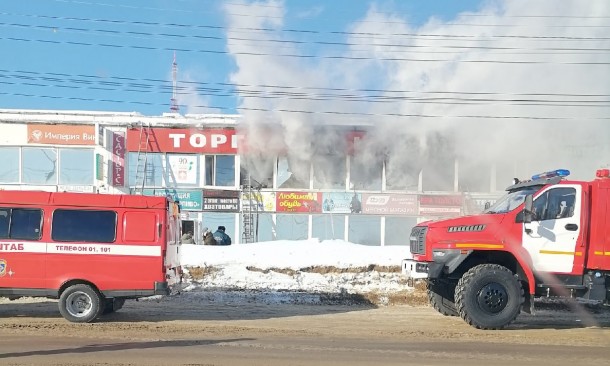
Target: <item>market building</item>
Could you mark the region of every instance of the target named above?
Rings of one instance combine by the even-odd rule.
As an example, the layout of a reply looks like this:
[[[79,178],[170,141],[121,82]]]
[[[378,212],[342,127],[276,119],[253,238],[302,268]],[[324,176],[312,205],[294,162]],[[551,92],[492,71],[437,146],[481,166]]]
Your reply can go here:
[[[249,137],[253,130],[240,115],[184,115],[169,113],[158,116],[144,116],[137,113],[43,110],[0,110],[0,189],[90,192],[114,194],[129,193],[152,195],[171,195],[180,202],[184,231],[193,231],[197,242],[201,242],[203,227],[213,230],[223,224],[235,244],[257,241],[319,239],[339,239],[367,245],[406,245],[412,227],[420,221],[480,211],[486,202],[495,200],[502,193],[503,185],[496,187],[497,175],[492,167],[484,172],[486,179],[474,189],[462,190],[458,159],[443,162],[452,169],[441,170],[443,185],[425,179],[438,173],[424,166],[414,168],[389,163],[396,160],[386,153],[362,154],[370,146],[365,142],[374,125],[319,125],[308,130],[314,135],[304,134],[304,139],[319,134],[326,136],[325,143],[311,143],[315,147],[302,156],[290,153],[290,142],[278,147],[272,137],[286,132],[272,126],[264,126],[255,145]]]

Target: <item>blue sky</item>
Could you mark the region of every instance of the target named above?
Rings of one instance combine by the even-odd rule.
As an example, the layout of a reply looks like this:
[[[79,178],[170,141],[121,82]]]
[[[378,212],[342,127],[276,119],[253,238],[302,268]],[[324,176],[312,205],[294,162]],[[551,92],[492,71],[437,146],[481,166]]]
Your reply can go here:
[[[230,87],[216,83],[233,84],[229,75],[237,70],[235,58],[227,52],[228,16],[246,23],[256,17],[250,10],[251,1],[189,0],[170,1],[106,0],[29,0],[25,1],[3,1],[0,7],[0,46],[3,51],[0,60],[0,108],[104,110],[111,111],[136,111],[149,115],[158,115],[169,110],[172,49],[177,49],[178,79],[203,87],[209,86],[223,96],[211,96],[203,89],[199,96],[180,101],[182,113],[189,110],[188,103],[213,107],[209,111],[234,114],[239,103]],[[279,30],[288,30],[278,36],[285,41],[301,41],[300,53],[316,55],[345,47],[340,45],[326,45],[311,42],[345,42],[354,23],[363,20],[370,9],[375,8],[379,13],[398,17],[415,25],[421,25],[433,17],[444,20],[453,19],[458,12],[478,10],[481,2],[448,0],[436,1],[410,0],[381,1],[347,0],[288,0],[259,2],[259,9],[270,14],[270,20],[281,20],[282,24],[272,26]],[[253,36],[242,29],[235,38]],[[133,83],[149,85],[134,88]],[[275,52],[263,47],[265,53]],[[190,108],[197,112],[203,108]],[[310,65],[316,65],[315,57]]]
[[[428,159],[436,155],[458,156],[477,170],[476,163],[499,162],[513,171],[518,164],[527,173],[566,166],[578,176],[590,177],[595,168],[610,165],[607,138],[610,134],[610,0],[395,0],[391,1],[337,0],[159,0],[155,1],[117,0],[31,0],[27,1],[3,1],[0,10],[0,108],[122,111],[157,116],[169,111],[173,49],[177,56],[180,113],[239,113],[249,125],[272,122],[281,124],[283,143],[307,160],[315,130],[308,127],[321,123],[375,126],[375,138],[369,137],[370,146],[387,146],[386,151],[399,166],[408,165],[413,155]],[[274,137],[263,131],[247,144],[268,149]]]

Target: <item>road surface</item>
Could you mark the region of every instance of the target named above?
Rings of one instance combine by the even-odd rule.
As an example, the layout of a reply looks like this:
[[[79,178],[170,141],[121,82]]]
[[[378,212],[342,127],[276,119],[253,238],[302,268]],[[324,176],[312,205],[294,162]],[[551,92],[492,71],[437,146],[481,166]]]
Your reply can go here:
[[[610,359],[610,311],[598,308],[580,312],[556,304],[544,305],[535,317],[522,314],[510,328],[500,331],[481,331],[466,325],[460,318],[443,316],[426,306],[306,305],[283,304],[270,305],[259,302],[241,303],[202,302],[200,297],[182,293],[179,298],[127,302],[124,308],[91,324],[75,324],[67,322],[59,315],[56,301],[38,299],[0,300],[0,365],[315,365],[475,365],[482,364],[505,365],[537,364],[570,365],[607,364]]]

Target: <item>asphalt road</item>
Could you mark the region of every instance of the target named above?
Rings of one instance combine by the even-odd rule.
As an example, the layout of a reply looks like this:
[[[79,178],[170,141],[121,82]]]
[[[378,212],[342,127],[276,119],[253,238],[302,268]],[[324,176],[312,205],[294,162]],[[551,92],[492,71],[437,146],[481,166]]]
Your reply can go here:
[[[521,315],[510,328],[499,331],[481,331],[468,326],[459,318],[442,316],[429,307],[395,306],[384,307],[335,305],[267,305],[260,303],[204,303],[185,294],[178,302],[171,298],[158,301],[130,301],[118,312],[91,324],[75,324],[67,322],[58,314],[56,301],[28,299],[12,301],[0,299],[0,365],[351,365],[468,365],[491,364],[495,365],[538,364],[568,365],[607,364],[610,359],[610,311],[598,309],[580,311],[554,305],[543,306],[536,316]]]

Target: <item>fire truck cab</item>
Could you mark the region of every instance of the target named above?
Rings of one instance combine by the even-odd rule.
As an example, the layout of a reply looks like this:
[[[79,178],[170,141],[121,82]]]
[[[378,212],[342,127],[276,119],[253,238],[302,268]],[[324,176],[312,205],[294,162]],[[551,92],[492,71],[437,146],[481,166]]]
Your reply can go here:
[[[174,286],[181,282],[180,249],[180,211],[178,205],[171,198],[134,195],[118,195],[79,193],[15,191],[0,190],[0,296],[12,298],[27,297],[43,297],[59,299],[59,311],[65,319],[74,322],[92,322],[101,315],[113,312],[121,308],[126,300],[155,295],[168,295]]]
[[[536,175],[526,181],[517,181],[507,189],[507,194],[480,214],[417,224],[410,236],[410,250],[413,258],[402,260],[402,272],[411,280],[424,279],[427,284],[429,303],[440,313],[450,316],[459,316],[472,326],[481,329],[501,329],[510,324],[521,311],[534,313],[534,298],[544,296],[578,297],[608,303],[610,299],[610,169],[599,169],[593,181],[571,181],[566,179],[570,171],[560,169]]]

